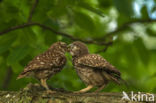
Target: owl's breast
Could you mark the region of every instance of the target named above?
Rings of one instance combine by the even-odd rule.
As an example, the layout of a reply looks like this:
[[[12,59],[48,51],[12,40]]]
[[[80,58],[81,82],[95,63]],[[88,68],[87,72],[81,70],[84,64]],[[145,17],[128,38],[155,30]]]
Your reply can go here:
[[[95,70],[88,67],[79,67],[75,66],[76,70],[77,73],[81,80],[87,85],[101,86],[106,83],[108,82],[106,80],[99,71],[93,71]]]

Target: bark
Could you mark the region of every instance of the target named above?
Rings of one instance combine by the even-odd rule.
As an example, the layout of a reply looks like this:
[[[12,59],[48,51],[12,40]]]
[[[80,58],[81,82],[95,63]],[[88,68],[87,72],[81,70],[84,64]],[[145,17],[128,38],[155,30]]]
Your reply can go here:
[[[48,94],[44,89],[37,85],[28,85],[27,87],[19,91],[0,91],[0,103],[150,103],[148,102],[134,102],[126,100],[123,100],[121,99],[123,95],[122,93],[103,93],[105,92],[99,93],[89,93],[77,94],[70,92],[60,91],[60,90],[55,93],[51,94]],[[151,102],[154,103],[156,102]]]

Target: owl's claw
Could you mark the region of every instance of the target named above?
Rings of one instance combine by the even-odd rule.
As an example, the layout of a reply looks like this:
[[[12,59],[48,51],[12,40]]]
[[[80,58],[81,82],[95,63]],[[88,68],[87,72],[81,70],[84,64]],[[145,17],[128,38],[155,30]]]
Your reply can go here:
[[[93,86],[92,85],[88,85],[86,88],[79,90],[81,91],[76,91],[73,93],[85,93],[89,91],[89,90],[93,88]]]
[[[46,94],[53,94],[57,92],[55,91],[49,90],[45,91],[48,93]]]

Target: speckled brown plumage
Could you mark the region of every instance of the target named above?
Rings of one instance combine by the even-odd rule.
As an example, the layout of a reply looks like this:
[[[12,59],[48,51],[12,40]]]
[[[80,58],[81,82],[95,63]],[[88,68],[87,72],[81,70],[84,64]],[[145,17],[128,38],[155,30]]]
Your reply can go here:
[[[48,50],[41,54],[37,56],[31,61],[28,64],[24,69],[24,71],[16,78],[19,79],[25,77],[33,76],[34,77],[41,81],[41,85],[47,89],[48,91],[49,89],[46,83],[47,78],[48,79],[52,76],[61,71],[66,63],[66,61],[65,52],[67,51],[67,47],[66,43],[62,42],[57,42],[53,44]]]
[[[88,49],[84,43],[77,41],[70,44],[70,52],[72,56],[73,60],[73,64],[76,69],[77,73],[80,78],[88,87],[79,91],[80,92],[86,92],[92,88],[96,86],[100,88],[98,89],[96,90],[99,91],[104,88],[104,87],[109,81],[113,81],[117,83],[119,83],[120,75],[120,71],[118,70],[108,62],[101,56],[97,54],[89,54]]]

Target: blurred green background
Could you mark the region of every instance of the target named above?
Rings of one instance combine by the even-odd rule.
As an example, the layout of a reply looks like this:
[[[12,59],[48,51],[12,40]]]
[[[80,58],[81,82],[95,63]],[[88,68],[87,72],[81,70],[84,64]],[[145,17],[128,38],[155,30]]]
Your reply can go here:
[[[156,0],[39,0],[37,6],[34,10],[32,17],[32,21],[43,24],[54,29],[54,30],[63,32],[71,34],[74,37],[83,39],[87,40],[91,40],[95,38],[101,38],[101,42],[103,40],[106,34],[111,34],[113,38],[113,44],[108,47],[106,51],[101,51],[106,45],[87,44],[91,53],[95,53],[97,52],[101,55],[121,71],[122,75],[122,78],[128,82],[128,87],[123,85],[119,86],[113,83],[108,84],[104,91],[109,92],[130,91],[134,91],[151,92],[156,93]],[[54,33],[38,26],[32,26],[23,28],[0,35],[0,90],[18,90],[25,87],[29,82],[35,83],[39,81],[32,78],[25,78],[18,80],[16,80],[17,75],[21,72],[26,64],[34,57],[39,54],[43,52],[53,43],[57,41],[63,41],[67,43],[71,43],[73,41],[71,39],[63,36],[57,35]],[[13,26],[24,24],[28,19],[32,6],[36,0],[0,0],[0,33],[4,30]],[[75,72],[71,62],[71,56],[67,53],[68,62],[64,69],[60,73],[56,75],[48,81],[48,84],[54,87],[61,88],[72,91],[81,89],[86,86],[80,80]]]

